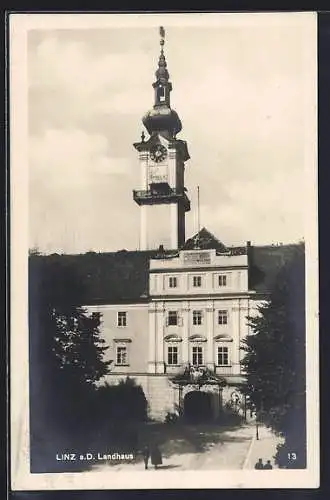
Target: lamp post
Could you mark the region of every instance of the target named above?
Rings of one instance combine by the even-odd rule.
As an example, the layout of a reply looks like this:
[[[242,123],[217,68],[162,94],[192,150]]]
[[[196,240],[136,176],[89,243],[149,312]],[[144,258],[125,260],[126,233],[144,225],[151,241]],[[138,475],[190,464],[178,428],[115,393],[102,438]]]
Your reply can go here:
[[[263,414],[263,401],[261,396],[260,401],[260,410],[259,408],[256,412],[256,439],[259,440],[259,424],[261,423]]]
[[[259,414],[258,405],[256,402],[256,396],[255,398],[256,392],[257,394],[256,387],[253,385],[251,385],[251,389],[253,394],[254,394],[254,403],[255,409],[256,427],[256,435],[255,433],[256,440],[259,440]]]
[[[247,420],[247,403],[248,395],[246,394],[244,394],[244,404],[243,402],[244,406],[244,421],[246,424]]]
[[[258,413],[256,413],[256,440],[259,440],[259,426],[258,417]]]

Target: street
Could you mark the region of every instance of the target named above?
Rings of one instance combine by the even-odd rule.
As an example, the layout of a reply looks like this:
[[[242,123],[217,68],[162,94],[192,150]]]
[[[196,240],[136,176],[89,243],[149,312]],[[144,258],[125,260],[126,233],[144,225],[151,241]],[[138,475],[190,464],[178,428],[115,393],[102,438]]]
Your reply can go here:
[[[269,459],[274,467],[273,455],[275,454],[278,440],[269,430],[261,427],[259,431],[259,440],[255,440],[255,425],[249,424],[237,428],[225,430],[219,429],[217,433],[213,430],[210,440],[210,430],[207,426],[204,432],[199,428],[199,438],[206,437],[203,446],[196,446],[195,450],[187,445],[186,439],[180,438],[171,439],[162,445],[163,464],[158,468],[162,470],[225,470],[252,469],[258,458],[263,458],[264,462]],[[93,465],[92,471],[102,471],[108,469],[119,471],[135,471],[144,470],[143,456],[138,456],[134,462],[125,462],[113,464],[109,460]],[[148,469],[153,469],[150,463]]]

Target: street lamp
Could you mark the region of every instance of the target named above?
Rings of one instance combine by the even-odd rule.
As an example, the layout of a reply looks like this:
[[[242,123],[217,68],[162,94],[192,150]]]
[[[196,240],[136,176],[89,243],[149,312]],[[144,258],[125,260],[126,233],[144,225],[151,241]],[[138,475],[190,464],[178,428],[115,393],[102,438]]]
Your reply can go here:
[[[256,413],[256,440],[259,440],[259,426],[258,417],[258,413]]]
[[[251,385],[251,389],[253,394],[254,394],[254,403],[255,409],[256,427],[256,440],[259,440],[259,416],[258,403],[257,405],[256,400],[257,399],[255,396],[257,392],[256,387],[253,385]]]
[[[247,422],[247,411],[248,405],[251,408],[250,398],[248,394],[245,393],[244,396],[244,420],[246,424]]]
[[[256,439],[259,440],[259,424],[260,424],[262,420],[263,410],[263,401],[261,397],[260,400],[260,409],[256,411]]]

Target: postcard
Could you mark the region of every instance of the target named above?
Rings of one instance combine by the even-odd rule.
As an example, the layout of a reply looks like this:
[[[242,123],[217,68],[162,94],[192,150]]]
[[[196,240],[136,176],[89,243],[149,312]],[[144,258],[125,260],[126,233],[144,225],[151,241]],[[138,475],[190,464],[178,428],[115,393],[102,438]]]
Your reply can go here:
[[[185,14],[161,13],[36,13],[10,13],[9,31],[11,270],[10,378],[11,420],[10,466],[13,490],[236,488],[318,488],[319,482],[318,277],[317,142],[317,73],[316,12]]]

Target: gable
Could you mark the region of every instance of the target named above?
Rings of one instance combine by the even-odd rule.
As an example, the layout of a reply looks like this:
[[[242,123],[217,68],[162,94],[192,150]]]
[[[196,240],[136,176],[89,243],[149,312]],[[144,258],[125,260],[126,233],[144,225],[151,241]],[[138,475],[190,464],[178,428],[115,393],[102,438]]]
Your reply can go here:
[[[227,250],[226,246],[220,241],[209,231],[204,227],[200,231],[186,241],[182,249],[185,250],[190,250],[199,248],[200,249],[216,249],[222,252],[226,252]]]

